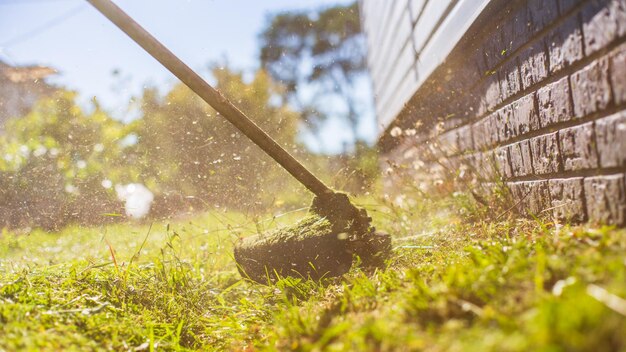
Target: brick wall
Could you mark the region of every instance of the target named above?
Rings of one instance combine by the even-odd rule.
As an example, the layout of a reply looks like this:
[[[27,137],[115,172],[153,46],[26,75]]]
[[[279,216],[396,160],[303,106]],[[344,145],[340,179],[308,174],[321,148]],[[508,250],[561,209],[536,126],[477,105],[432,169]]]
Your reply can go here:
[[[419,165],[420,169],[436,174],[443,162],[457,169],[466,169],[484,182],[501,179],[508,187],[521,212],[534,215],[547,214],[564,221],[587,221],[625,225],[626,218],[626,0],[526,0],[522,1],[493,1],[493,6],[470,30],[448,58],[419,89],[379,140],[389,163]]]

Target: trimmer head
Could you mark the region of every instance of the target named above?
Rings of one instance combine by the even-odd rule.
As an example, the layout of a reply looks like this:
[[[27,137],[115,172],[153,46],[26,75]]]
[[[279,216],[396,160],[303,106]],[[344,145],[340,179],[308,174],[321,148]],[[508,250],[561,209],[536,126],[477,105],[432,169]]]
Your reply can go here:
[[[235,259],[242,276],[264,284],[272,283],[278,278],[286,276],[317,280],[326,277],[340,276],[349,270],[355,256],[359,256],[361,265],[368,267],[378,267],[383,265],[391,249],[391,239],[389,235],[377,232],[370,225],[370,220],[364,209],[360,209],[351,204],[345,194],[335,193],[331,198],[314,200],[309,215],[294,225],[282,228],[267,234],[259,234],[242,239],[235,247]]]

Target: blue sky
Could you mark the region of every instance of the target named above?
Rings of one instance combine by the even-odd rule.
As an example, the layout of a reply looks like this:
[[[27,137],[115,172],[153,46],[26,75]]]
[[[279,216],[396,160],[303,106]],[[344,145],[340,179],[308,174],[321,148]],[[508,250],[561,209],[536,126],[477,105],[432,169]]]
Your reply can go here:
[[[55,68],[61,73],[51,82],[79,91],[84,101],[96,95],[104,106],[116,116],[123,117],[129,97],[138,94],[144,85],[155,85],[164,90],[176,82],[172,75],[83,0],[0,0],[0,59],[14,65],[42,64]],[[233,68],[252,70],[258,67],[258,34],[266,22],[268,14],[279,11],[311,8],[349,2],[345,0],[119,0],[114,1],[190,66],[206,77],[209,64],[228,62]],[[330,152],[338,151],[349,136],[346,127],[334,121],[325,128],[325,146],[315,145],[314,140],[304,136],[313,149]],[[362,135],[373,137],[375,128],[373,122],[362,126]],[[366,81],[363,92],[371,90]],[[118,75],[111,74],[116,70],[120,71]]]

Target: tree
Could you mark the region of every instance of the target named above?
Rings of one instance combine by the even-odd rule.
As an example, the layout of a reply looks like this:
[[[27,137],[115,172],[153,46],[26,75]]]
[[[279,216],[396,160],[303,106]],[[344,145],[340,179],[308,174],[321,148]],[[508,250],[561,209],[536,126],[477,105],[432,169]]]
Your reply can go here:
[[[367,76],[365,57],[365,41],[360,26],[358,6],[356,2],[350,5],[341,5],[311,12],[291,12],[279,13],[270,18],[267,26],[260,36],[261,42],[260,60],[262,65],[273,78],[285,85],[286,89],[284,98],[301,112],[305,123],[315,131],[329,117],[339,117],[344,119],[351,128],[354,142],[362,138],[357,134],[363,107],[369,104],[358,97],[355,83]]]
[[[142,98],[142,118],[137,121],[136,133],[138,137],[134,158],[141,169],[141,174],[148,187],[159,195],[168,198],[171,205],[163,208],[165,212],[175,211],[185,204],[201,208],[210,205],[222,205],[241,210],[257,209],[263,195],[274,196],[277,190],[285,187],[285,173],[264,153],[193,92],[182,84],[178,84],[162,98],[155,90],[146,90]],[[277,104],[274,98],[282,94],[282,87],[276,83],[262,70],[257,72],[250,82],[246,82],[241,73],[228,69],[213,68],[211,73],[217,82],[215,86],[266,131],[289,149],[293,151],[298,114],[282,104]]]

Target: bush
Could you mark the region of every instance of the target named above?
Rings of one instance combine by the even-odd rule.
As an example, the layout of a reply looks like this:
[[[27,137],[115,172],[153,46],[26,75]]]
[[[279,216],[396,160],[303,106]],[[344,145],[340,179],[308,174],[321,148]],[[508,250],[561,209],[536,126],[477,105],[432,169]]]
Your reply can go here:
[[[0,170],[2,174],[0,202],[3,211],[0,215],[0,227],[20,227],[33,226],[53,230],[71,222],[90,223],[111,222],[111,218],[102,214],[120,211],[120,206],[110,185],[122,174],[118,169],[122,166],[123,149],[118,142],[126,134],[123,125],[107,116],[96,104],[93,114],[85,114],[75,103],[75,93],[60,90],[54,96],[41,100],[27,116],[7,122],[6,134],[0,137]]]

